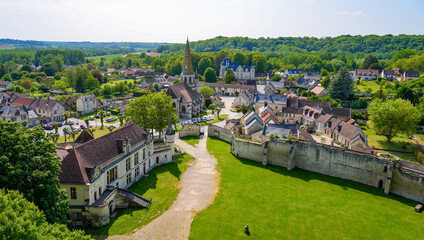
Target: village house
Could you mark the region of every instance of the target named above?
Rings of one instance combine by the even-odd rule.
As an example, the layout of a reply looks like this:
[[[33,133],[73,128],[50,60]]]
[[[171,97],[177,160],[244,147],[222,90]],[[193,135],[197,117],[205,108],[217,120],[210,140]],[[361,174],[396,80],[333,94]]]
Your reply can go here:
[[[321,110],[313,108],[314,107],[312,107],[307,106],[302,109],[303,110],[302,119],[301,121],[302,125],[307,126],[307,127],[312,129],[315,128],[315,121],[321,113]]]
[[[396,72],[395,70],[387,69],[383,69],[381,73],[381,77],[384,78],[388,79],[389,80],[394,80],[396,77]]]
[[[13,83],[6,81],[1,81],[0,79],[0,92],[3,91],[5,91],[11,89],[14,85]]]
[[[141,128],[133,122],[128,122],[125,126],[96,139],[91,139],[73,147],[58,151],[58,155],[61,159],[62,173],[58,176],[62,189],[66,191],[69,198],[70,218],[76,225],[81,224],[85,226],[98,227],[107,225],[116,208],[139,207],[147,207],[152,201],[126,189],[145,175],[153,168],[159,165],[168,163],[174,160],[174,131],[170,123],[166,131],[166,144],[153,144],[152,138]]]
[[[237,96],[242,93],[246,91],[249,91],[253,93],[256,92],[256,87],[253,85],[246,85],[234,84],[214,83],[210,83],[204,82],[200,85],[205,86],[207,86],[213,89],[217,95]]]
[[[304,74],[304,79],[308,80],[312,82],[313,81],[319,81],[321,79],[321,75],[319,73],[313,72],[309,72]]]
[[[420,76],[420,72],[418,71],[404,71],[402,78],[403,80],[407,81],[413,79],[419,78]]]
[[[279,94],[283,88],[284,89],[285,89],[285,85],[284,82],[274,81],[267,81],[264,90],[265,94]]]
[[[297,125],[295,124],[273,124],[271,123],[264,127],[264,129],[262,135],[262,141],[265,141],[269,139],[271,135],[274,135],[276,139],[277,138],[287,138],[289,135],[295,139],[297,138],[298,130]]]
[[[64,120],[64,115],[66,111],[64,106],[65,102],[58,101],[49,99],[45,100],[46,99],[37,98],[33,99],[21,94],[11,93],[11,105],[18,106],[22,106],[29,110],[33,110],[38,116],[44,120],[43,123],[47,122],[56,121],[60,121]]]
[[[94,109],[102,105],[101,101],[93,94],[88,95],[82,96],[81,96],[76,99],[76,109],[78,113],[85,114],[90,113],[95,111]]]
[[[10,95],[9,95],[5,92],[0,92],[0,105],[10,105],[11,101],[11,99]]]
[[[360,151],[371,152],[372,150],[368,147],[367,142],[367,136],[363,132],[360,126],[353,124],[348,123],[339,119],[333,117],[327,120],[324,129],[324,134],[335,142],[345,146],[350,149]]]
[[[287,107],[283,107],[281,111],[281,115],[278,116],[279,123],[280,122],[281,122],[285,124],[300,124],[302,120],[303,110],[299,108]]]
[[[287,106],[287,96],[283,95],[271,94],[263,94],[258,92],[256,96],[255,110],[258,114],[260,108],[264,107],[269,106],[276,112],[280,112],[282,108]]]
[[[370,80],[377,79],[377,78],[379,75],[379,70],[373,69],[356,69],[353,74],[353,79],[360,78],[358,79]]]
[[[227,119],[225,124],[224,129],[230,130],[232,134],[236,136],[240,134],[241,134],[241,125],[238,123],[240,122],[239,120],[231,119]]]
[[[266,106],[259,109],[259,115],[264,123],[265,124],[271,123],[275,124],[279,123],[278,118],[277,120],[276,114],[270,106]]]
[[[253,111],[248,111],[247,113],[243,115],[241,119],[242,127],[242,134],[247,135],[251,135],[258,132],[258,131],[262,131],[265,125],[263,122],[263,121],[260,116]]]
[[[28,121],[28,113],[24,106],[0,106],[0,119],[4,121],[19,122]]]
[[[236,97],[232,103],[232,107],[238,107],[247,106],[251,106],[255,99],[255,94],[249,90],[247,91],[245,91],[239,94],[238,97]]]
[[[251,80],[255,80],[255,67],[252,63],[252,66],[242,66],[238,63],[233,63],[231,59],[229,58],[225,58],[222,62],[220,66],[220,73],[219,77],[223,80],[228,69],[232,69],[234,73],[236,79]]]
[[[286,69],[284,73],[284,76],[288,77],[293,76],[291,77],[296,77],[302,74],[302,70],[300,69]]]

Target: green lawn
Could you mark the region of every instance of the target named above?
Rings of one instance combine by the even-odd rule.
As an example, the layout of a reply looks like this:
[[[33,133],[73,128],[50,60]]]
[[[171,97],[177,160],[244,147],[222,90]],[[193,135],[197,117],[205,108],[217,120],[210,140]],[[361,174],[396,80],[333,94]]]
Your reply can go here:
[[[199,144],[200,137],[198,136],[188,136],[180,138],[182,140],[193,146],[194,146],[198,144]]]
[[[361,92],[365,92],[367,90],[365,89],[371,88],[372,92],[373,93],[374,93],[380,89],[380,88],[379,84],[374,81],[365,81],[367,80],[363,81],[364,82],[366,83],[363,85],[358,83],[358,88]]]
[[[201,126],[207,126],[207,125],[216,123],[227,119],[228,117],[228,115],[226,114],[221,114],[219,117],[219,119],[216,115],[215,118],[216,119],[205,122],[203,122],[202,121]]]
[[[94,138],[97,138],[102,136],[105,135],[110,132],[105,126],[103,129],[99,129],[102,127],[94,127],[94,129],[97,129],[92,133],[94,134]],[[65,142],[65,138],[64,136],[60,136],[58,140],[58,143],[63,143]],[[68,134],[67,137],[67,142],[72,141],[73,141],[72,136],[71,138]],[[78,133],[75,136],[75,140],[80,135],[82,131]],[[116,129],[117,128],[113,129],[116,130]]]
[[[158,217],[170,207],[176,198],[180,190],[179,187],[180,178],[181,176],[189,166],[188,164],[195,158],[185,153],[177,157],[175,161],[164,165],[159,166],[151,170],[148,177],[143,177],[128,189],[147,198],[152,198],[152,203],[148,209],[131,208],[123,210],[119,210],[117,216],[111,220],[109,225],[99,228],[85,228],[86,233],[92,234],[94,238],[102,239],[107,235],[119,235],[127,233],[147,224]]]
[[[295,168],[291,172],[282,167],[270,166],[264,166],[260,163],[234,157],[230,152],[230,144],[216,139],[209,138],[207,144],[208,149],[217,159],[220,172],[220,188],[213,204],[203,211],[197,214],[192,224],[190,239],[247,239],[244,229],[245,224],[249,224],[251,234],[248,239],[397,239],[424,239],[424,232],[422,228],[424,221],[424,216],[413,211],[416,202],[394,195],[385,195],[383,191],[369,186],[350,181],[332,177]]]
[[[363,132],[368,136],[368,145],[372,147],[377,148],[392,150],[399,151],[409,152],[412,154],[404,153],[395,153],[387,152],[399,157],[403,160],[409,161],[416,162],[416,159],[414,155],[414,148],[412,144],[412,141],[405,136],[400,136],[402,135],[397,136],[392,139],[391,143],[388,143],[387,138],[383,136],[374,135],[376,134],[372,130],[367,127],[362,127]],[[386,152],[384,151],[376,151],[379,152]]]

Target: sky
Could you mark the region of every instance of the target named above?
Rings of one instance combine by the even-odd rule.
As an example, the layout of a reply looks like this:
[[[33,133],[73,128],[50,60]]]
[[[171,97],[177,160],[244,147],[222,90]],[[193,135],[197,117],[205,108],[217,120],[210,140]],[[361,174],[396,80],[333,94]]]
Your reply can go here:
[[[118,42],[162,42],[183,43],[188,36],[191,41],[203,40],[219,36],[239,36],[255,38],[262,37],[301,37],[305,36],[316,37],[337,36],[345,34],[356,35],[383,34],[424,34],[424,0],[418,0],[278,0],[119,0],[0,0],[0,38],[6,38],[26,40]]]

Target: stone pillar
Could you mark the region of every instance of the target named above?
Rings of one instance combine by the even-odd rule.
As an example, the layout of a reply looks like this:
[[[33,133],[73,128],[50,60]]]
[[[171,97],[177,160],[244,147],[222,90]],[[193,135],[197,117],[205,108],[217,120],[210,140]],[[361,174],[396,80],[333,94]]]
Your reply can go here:
[[[267,165],[268,159],[268,146],[270,143],[270,141],[266,141],[263,145],[262,143],[262,163],[265,167]]]
[[[290,149],[289,155],[288,159],[287,170],[291,170],[296,167],[294,156],[296,154],[294,154],[296,146],[297,145],[292,145]]]
[[[388,167],[386,179],[384,187],[384,192],[387,194],[391,193],[390,192],[390,188],[392,175],[394,166],[393,162],[390,162]]]

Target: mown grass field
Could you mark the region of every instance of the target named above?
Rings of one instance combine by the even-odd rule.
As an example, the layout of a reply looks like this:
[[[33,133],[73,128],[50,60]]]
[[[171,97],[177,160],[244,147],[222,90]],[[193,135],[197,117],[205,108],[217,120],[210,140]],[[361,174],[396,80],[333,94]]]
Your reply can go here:
[[[87,57],[85,58],[91,61],[100,61],[101,58],[105,58],[106,60],[110,60],[115,58],[118,57],[120,57],[126,55],[121,53],[119,54],[113,54],[107,55],[97,56]]]
[[[164,165],[159,166],[151,170],[148,177],[143,177],[128,189],[147,198],[152,198],[152,203],[148,209],[144,209],[132,208],[123,210],[119,210],[117,216],[111,219],[111,221],[109,225],[99,228],[85,228],[86,233],[92,234],[93,237],[99,239],[104,239],[105,236],[126,234],[149,223],[158,217],[170,207],[176,198],[180,190],[178,185],[180,181],[181,176],[189,166],[189,163],[195,158],[185,153],[180,156],[176,157],[175,161]]]
[[[424,239],[424,232],[422,228],[424,221],[423,215],[414,211],[415,202],[395,195],[385,195],[382,190],[350,181],[332,177],[295,168],[292,172],[280,167],[263,165],[253,161],[236,158],[230,152],[230,144],[209,137],[207,144],[208,150],[217,158],[220,177],[219,191],[213,203],[205,210],[197,214],[192,224],[190,239],[331,239]],[[250,238],[244,232],[244,227],[248,223],[250,228]]]
[[[359,91],[363,92],[367,91],[365,90],[369,88],[373,91],[370,92],[374,93],[376,92],[380,89],[380,85],[377,82],[373,81],[366,81],[366,80],[362,82],[365,84],[359,84],[359,81],[357,86],[359,90]]]

